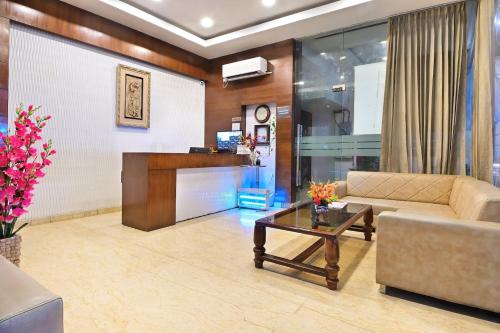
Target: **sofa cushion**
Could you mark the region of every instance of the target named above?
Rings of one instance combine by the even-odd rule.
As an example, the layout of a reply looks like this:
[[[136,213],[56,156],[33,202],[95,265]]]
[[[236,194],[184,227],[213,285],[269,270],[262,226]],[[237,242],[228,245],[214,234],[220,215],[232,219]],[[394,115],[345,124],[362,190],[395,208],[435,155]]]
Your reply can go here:
[[[421,202],[448,205],[450,196],[454,182],[457,176],[451,175],[408,174],[402,173],[368,172],[350,171],[347,176],[347,195],[351,196],[404,201]]]
[[[486,221],[493,222],[500,222],[500,189],[488,183],[472,178],[473,177],[460,176],[455,180],[452,192],[450,198],[450,205],[460,219],[465,219]]]
[[[380,199],[348,196],[340,199],[340,201],[353,203],[366,204],[372,205],[374,214],[377,215],[384,211],[397,211],[412,212],[427,215],[431,215],[440,217],[457,218],[457,216],[452,208],[447,205],[427,203]]]

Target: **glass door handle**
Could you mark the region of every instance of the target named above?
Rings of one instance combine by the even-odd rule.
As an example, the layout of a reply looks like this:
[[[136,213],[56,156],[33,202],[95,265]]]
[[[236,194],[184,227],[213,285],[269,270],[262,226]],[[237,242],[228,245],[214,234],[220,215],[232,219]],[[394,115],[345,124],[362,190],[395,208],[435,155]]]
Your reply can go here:
[[[302,137],[302,132],[303,128],[301,124],[297,124],[297,128],[296,157],[296,186],[298,187],[302,185],[301,183],[302,179],[301,175],[300,154],[300,149]]]

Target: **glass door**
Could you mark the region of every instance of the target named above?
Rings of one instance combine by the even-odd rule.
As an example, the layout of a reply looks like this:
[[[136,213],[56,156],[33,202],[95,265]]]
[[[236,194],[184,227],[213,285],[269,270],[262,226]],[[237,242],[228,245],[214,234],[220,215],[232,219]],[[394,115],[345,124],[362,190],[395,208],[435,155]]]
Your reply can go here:
[[[340,32],[326,36],[304,39],[297,44],[295,68],[296,72],[295,93],[297,110],[296,115],[296,168],[297,200],[305,199],[310,181],[344,180],[349,170],[379,170],[380,136],[384,90],[387,47],[387,27],[384,23],[367,27]]]

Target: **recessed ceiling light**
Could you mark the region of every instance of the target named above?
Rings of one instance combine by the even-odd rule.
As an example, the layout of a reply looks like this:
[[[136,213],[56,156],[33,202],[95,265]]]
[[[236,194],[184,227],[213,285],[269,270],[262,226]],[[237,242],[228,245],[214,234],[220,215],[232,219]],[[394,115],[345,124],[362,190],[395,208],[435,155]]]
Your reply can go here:
[[[267,7],[272,7],[274,4],[275,6],[276,0],[262,0],[262,4]]]
[[[321,52],[320,54],[321,56],[325,56],[327,54],[325,52]]]
[[[214,21],[210,18],[209,17],[205,17],[200,20],[201,27],[202,25],[205,28],[209,28],[213,26],[214,25]]]
[[[345,56],[342,56],[338,59],[343,60],[344,60],[348,57]]]
[[[384,41],[380,41],[380,44],[384,44],[383,45],[387,44],[387,40],[382,40]]]

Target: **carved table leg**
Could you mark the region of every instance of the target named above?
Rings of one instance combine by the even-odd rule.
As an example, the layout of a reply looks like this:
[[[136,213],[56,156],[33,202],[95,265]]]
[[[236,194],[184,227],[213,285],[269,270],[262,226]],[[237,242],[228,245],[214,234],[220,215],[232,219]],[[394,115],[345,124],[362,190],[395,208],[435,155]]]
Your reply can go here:
[[[339,257],[339,246],[338,241],[336,237],[332,238],[326,238],[325,245],[325,258],[327,263],[325,267],[326,275],[326,280],[328,288],[332,290],[336,290],[337,288],[339,267],[338,265]]]
[[[372,226],[373,222],[373,209],[370,209],[364,216],[364,232],[365,240],[367,241],[371,241],[372,234],[373,228]]]
[[[263,260],[261,259],[263,254],[265,254],[265,250],[264,245],[266,241],[266,230],[265,226],[255,225],[254,230],[254,242],[255,246],[253,250],[255,255],[254,260],[256,269],[257,268],[263,268]]]

